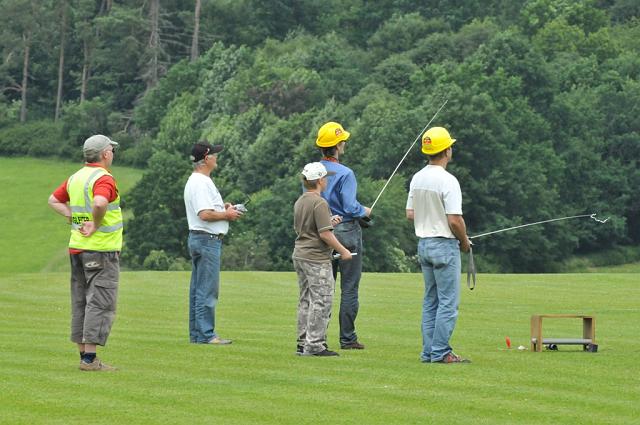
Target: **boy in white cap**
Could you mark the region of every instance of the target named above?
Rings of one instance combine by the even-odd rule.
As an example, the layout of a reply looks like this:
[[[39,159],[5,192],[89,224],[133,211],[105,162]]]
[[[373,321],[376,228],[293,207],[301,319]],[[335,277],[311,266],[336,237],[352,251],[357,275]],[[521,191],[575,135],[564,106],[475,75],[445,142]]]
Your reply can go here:
[[[338,353],[328,350],[326,335],[331,311],[335,281],[332,270],[332,249],[340,255],[342,260],[351,260],[351,254],[337,239],[333,233],[333,225],[341,222],[339,217],[332,219],[328,204],[319,194],[326,189],[328,172],[322,163],[314,162],[306,165],[301,173],[305,191],[294,204],[294,226],[297,236],[292,257],[300,289],[297,319],[297,354],[317,356],[338,356]]]

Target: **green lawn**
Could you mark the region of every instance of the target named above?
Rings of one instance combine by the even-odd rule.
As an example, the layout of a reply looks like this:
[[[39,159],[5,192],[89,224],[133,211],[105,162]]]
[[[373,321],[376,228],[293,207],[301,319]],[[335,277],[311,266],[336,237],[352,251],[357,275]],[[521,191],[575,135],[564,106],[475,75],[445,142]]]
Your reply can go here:
[[[235,339],[231,347],[189,345],[187,334],[187,290],[189,274],[182,272],[127,272],[122,274],[118,316],[108,346],[100,353],[104,360],[121,368],[117,373],[80,373],[75,346],[68,341],[68,273],[13,274],[0,279],[0,424],[65,424],[76,423],[111,424],[245,424],[260,423],[413,424],[637,424],[640,420],[640,390],[639,357],[640,288],[636,274],[481,275],[475,292],[463,288],[460,316],[452,343],[457,352],[474,360],[468,365],[423,364],[419,362],[422,285],[420,274],[364,274],[361,286],[361,307],[358,323],[359,335],[368,348],[360,352],[341,352],[340,358],[308,358],[295,356],[296,279],[293,273],[223,272],[218,323],[222,336]],[[586,353],[575,347],[561,346],[558,352],[535,353],[505,348],[504,338],[509,335],[514,346],[529,345],[529,317],[536,313],[581,313],[597,315],[598,353]],[[558,320],[545,326],[547,336],[576,337],[581,334],[581,323],[571,320]],[[337,348],[337,312],[329,327],[330,347]]]
[[[69,227],[61,216],[57,215],[47,206],[47,199],[56,187],[79,168],[81,164],[61,161],[56,159],[6,158],[0,157],[0,187],[2,191],[2,202],[0,202],[0,254],[0,273],[51,271],[63,271],[68,267],[67,246],[69,235]],[[142,175],[142,170],[115,166],[112,170],[122,193],[126,193]]]

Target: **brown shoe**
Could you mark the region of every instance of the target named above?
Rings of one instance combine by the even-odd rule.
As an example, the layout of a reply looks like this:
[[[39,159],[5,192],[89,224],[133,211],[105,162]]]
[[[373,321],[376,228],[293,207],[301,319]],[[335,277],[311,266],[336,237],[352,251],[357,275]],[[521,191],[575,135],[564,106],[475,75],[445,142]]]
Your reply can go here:
[[[91,363],[87,363],[82,360],[80,364],[79,369],[83,371],[115,371],[118,369],[116,368],[101,362],[97,357]]]
[[[435,363],[443,363],[447,364],[454,363],[471,363],[471,361],[453,353],[454,352],[448,352],[442,359],[438,361],[432,362]]]
[[[224,339],[219,337],[216,337],[209,341],[208,344],[219,345],[228,345],[232,343],[232,340],[228,339]]]
[[[346,350],[353,349],[357,350],[361,350],[365,349],[365,346],[357,341],[354,341],[356,342],[345,344],[341,344],[341,349]]]

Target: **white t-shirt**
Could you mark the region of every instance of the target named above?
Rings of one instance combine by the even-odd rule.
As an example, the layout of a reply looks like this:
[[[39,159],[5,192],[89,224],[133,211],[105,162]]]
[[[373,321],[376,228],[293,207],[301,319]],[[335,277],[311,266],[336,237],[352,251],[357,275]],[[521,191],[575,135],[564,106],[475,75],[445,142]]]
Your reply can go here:
[[[222,198],[211,178],[203,174],[194,172],[189,178],[185,186],[184,193],[184,199],[188,224],[190,230],[199,230],[214,234],[226,234],[229,228],[229,224],[227,220],[222,220],[210,222],[202,220],[198,215],[199,212],[205,210],[212,210],[220,212],[225,211],[224,203]]]
[[[413,176],[410,186],[406,209],[414,211],[414,224],[416,236],[420,238],[433,237],[455,238],[448,224],[447,215],[462,215],[462,198],[460,186],[458,180],[441,166],[433,165],[428,165]]]

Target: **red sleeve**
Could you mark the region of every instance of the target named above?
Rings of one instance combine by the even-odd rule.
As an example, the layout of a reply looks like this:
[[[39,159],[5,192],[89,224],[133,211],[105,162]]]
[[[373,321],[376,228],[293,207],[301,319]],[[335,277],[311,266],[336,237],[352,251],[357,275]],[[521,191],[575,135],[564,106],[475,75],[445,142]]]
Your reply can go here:
[[[52,194],[57,200],[63,203],[69,202],[70,199],[67,190],[67,181],[69,180],[65,180],[60,186],[58,186]]]
[[[94,184],[93,191],[94,196],[99,195],[105,197],[109,202],[113,202],[117,198],[118,194],[118,190],[113,177],[109,175],[104,175],[97,180]]]

